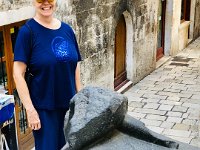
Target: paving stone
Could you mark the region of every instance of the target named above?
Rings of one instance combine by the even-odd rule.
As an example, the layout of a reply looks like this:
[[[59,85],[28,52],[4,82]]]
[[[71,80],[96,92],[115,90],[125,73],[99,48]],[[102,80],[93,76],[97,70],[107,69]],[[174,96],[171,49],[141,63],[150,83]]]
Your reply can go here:
[[[160,126],[162,122],[163,121],[159,121],[147,119],[143,119],[139,120],[143,122],[144,123],[145,123],[146,126]]]
[[[196,139],[192,139],[190,143],[192,145],[198,147],[200,147],[200,138],[194,138]]]
[[[141,102],[137,102],[131,101],[131,103],[130,101],[128,105],[131,107],[138,108],[136,107],[140,108],[144,106],[145,104]]]
[[[141,86],[149,88],[150,87],[155,87],[154,83],[151,83],[139,82],[138,85]]]
[[[188,98],[182,98],[181,97],[180,102],[189,102],[191,100]]]
[[[180,83],[186,84],[195,85],[197,83],[195,81],[191,80],[184,80]]]
[[[131,111],[127,112],[127,114],[135,118],[143,118],[147,115],[142,113],[130,112]]]
[[[157,91],[163,91],[164,89],[164,87],[162,86],[155,85],[157,86],[148,88],[148,90]]]
[[[180,117],[184,114],[183,113],[179,112],[174,112],[170,111],[168,112],[167,112],[166,116],[175,117]]]
[[[198,95],[200,93],[197,91],[192,91],[186,90],[188,91],[181,91],[180,94],[187,94]],[[191,97],[187,97],[191,99],[192,99],[192,95]],[[185,97],[180,97],[183,98]]]
[[[181,105],[187,107],[189,107],[199,109],[200,109],[200,105],[198,104],[196,104],[185,102]]]
[[[126,95],[128,93],[138,93],[136,92],[140,90],[140,88],[136,83],[135,85],[128,89],[129,90],[122,94]]]
[[[176,102],[180,101],[180,97],[176,96],[170,96],[166,98],[168,99],[166,100],[174,101],[178,101]]]
[[[132,107],[128,106],[128,111],[134,111],[134,107]]]
[[[174,131],[175,130],[181,130],[188,131],[190,129],[190,125],[183,124],[177,123],[173,126]]]
[[[200,94],[198,95],[192,95],[191,99],[200,99]]]
[[[173,107],[173,105],[167,105],[163,104],[159,106],[158,110],[163,110],[170,111]]]
[[[138,91],[139,94],[144,94],[142,95],[147,94],[156,94],[158,92],[153,90],[152,91],[149,87],[149,89],[143,90]]]
[[[191,112],[187,118],[190,119],[195,119],[200,120],[200,114],[198,113],[193,113]]]
[[[176,117],[168,117],[166,121],[171,122],[177,123],[181,123],[183,119],[184,118]]]
[[[182,118],[188,118],[189,114],[190,113],[183,113]]]
[[[174,106],[172,110],[172,111],[177,112],[187,112],[188,107],[187,109],[187,107],[179,106]]]
[[[155,83],[156,86],[159,85],[166,88],[167,87],[171,87],[170,83],[171,84],[170,82],[159,82],[159,81]]]
[[[146,103],[148,104],[144,105],[144,108],[157,109],[160,105],[161,104],[153,103]]]
[[[143,94],[142,93],[140,94],[141,93],[129,92],[130,91],[126,92],[122,95],[124,95],[128,97],[134,98],[138,98],[142,97]]]
[[[200,85],[186,85],[187,88],[188,86],[188,89],[192,88],[190,89],[195,89],[200,90]],[[199,70],[199,69],[198,68],[198,70]],[[198,75],[198,77],[199,77],[199,76]]]
[[[133,97],[127,97],[129,102],[133,102],[131,101],[136,102],[140,102],[144,99],[142,98],[135,97],[131,96]]]
[[[158,103],[164,104],[173,105],[178,105],[178,106],[182,105],[183,102],[179,102],[167,100],[162,100]]]
[[[176,123],[171,122],[163,121],[161,125],[159,126],[166,129],[171,129],[174,125]]]
[[[163,132],[164,128],[153,126],[145,126],[152,131],[157,133],[160,134]]]
[[[199,88],[191,87],[190,89],[190,86],[187,90],[187,91],[191,91],[200,92],[200,89]],[[196,96],[195,95],[195,97],[196,97]]]
[[[136,112],[150,114],[163,115],[165,115],[167,111],[156,110],[152,109],[142,108],[135,108],[134,111]]]
[[[193,79],[197,78],[197,75],[193,74],[192,75],[193,72],[190,73],[192,74],[183,74],[182,76],[185,78]]]
[[[200,109],[188,108],[187,112],[189,113],[193,113],[200,114]]]
[[[160,91],[156,94],[163,96],[167,96],[166,97],[170,96],[174,97],[172,96],[177,96],[179,94],[177,93],[168,92],[164,91],[166,92],[162,91]]]
[[[192,131],[184,131],[180,130],[168,129],[164,129],[163,134],[171,136],[182,137],[188,138],[190,136],[191,132]]]
[[[166,99],[168,97],[166,96],[153,94],[148,93],[150,94],[145,94],[141,97],[145,98],[149,98],[160,99]]]
[[[181,83],[183,81],[179,79],[177,79],[177,77],[174,79],[165,79],[163,82],[178,83]],[[176,74],[176,76],[177,76],[177,75]],[[171,87],[171,86],[170,85],[170,87]],[[166,86],[166,88],[167,88],[167,87]],[[168,86],[168,88],[169,88],[169,87]]]
[[[191,125],[190,130],[193,132],[197,132],[198,133],[200,129],[199,126],[200,125]]]
[[[178,96],[181,98],[191,98],[192,96],[192,94],[190,93],[178,93]]]
[[[197,124],[197,120],[193,119],[183,119],[182,123],[184,124],[191,125],[196,125]]]
[[[146,119],[153,120],[163,121],[166,120],[167,117],[165,116],[156,115],[148,114],[146,117]]]
[[[145,98],[141,101],[144,102],[153,103],[157,103],[161,100],[160,99],[156,99],[150,98],[146,99],[148,98]]]
[[[175,89],[165,88],[163,91],[175,93],[180,93],[181,90]]]
[[[173,75],[167,74],[165,74],[161,77],[162,81],[165,80],[170,79],[171,80],[175,79],[175,76]]]
[[[187,86],[186,88],[185,84],[172,84],[172,88],[171,86],[172,89],[183,90],[187,90]]]
[[[199,133],[197,131],[193,132],[195,131],[191,131],[191,135],[190,136],[191,138],[195,138],[199,137]]]
[[[184,137],[171,136],[165,135],[168,137],[181,142],[189,144],[191,142],[192,138],[188,137],[190,138]]]

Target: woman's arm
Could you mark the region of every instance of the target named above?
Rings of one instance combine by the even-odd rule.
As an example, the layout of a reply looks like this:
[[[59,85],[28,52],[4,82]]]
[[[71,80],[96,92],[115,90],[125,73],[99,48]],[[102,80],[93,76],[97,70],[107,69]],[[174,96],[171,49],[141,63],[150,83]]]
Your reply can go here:
[[[76,86],[76,90],[78,93],[81,89],[81,85],[80,76],[80,64],[78,61],[75,73],[75,78]]]
[[[41,128],[40,120],[38,114],[35,109],[32,103],[29,92],[24,76],[25,76],[26,66],[26,64],[22,62],[16,61],[15,60],[13,67],[13,76],[16,86],[19,96],[26,110],[29,124],[29,128],[30,126],[33,130],[37,130]]]

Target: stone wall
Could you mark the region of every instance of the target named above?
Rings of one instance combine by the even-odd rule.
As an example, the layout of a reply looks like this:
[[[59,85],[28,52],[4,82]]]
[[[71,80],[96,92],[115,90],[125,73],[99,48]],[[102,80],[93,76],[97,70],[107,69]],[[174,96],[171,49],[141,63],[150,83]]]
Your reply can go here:
[[[56,16],[63,21],[69,23],[75,31],[83,60],[81,63],[81,77],[83,85],[95,85],[107,87],[112,89],[114,84],[114,60],[115,38],[115,29],[121,15],[124,14],[127,30],[127,52],[126,56],[127,62],[126,62],[128,78],[135,83],[139,81],[155,69],[156,59],[157,27],[157,14],[158,0],[86,0],[57,0],[57,9]],[[0,0],[0,26],[16,22],[30,18],[34,15],[34,10],[32,6],[32,0]]]
[[[194,30],[194,39],[198,38],[200,35],[200,0],[196,0],[196,3],[195,12],[196,10],[195,15]]]
[[[135,74],[134,78],[130,79],[135,83],[140,80],[148,74],[155,69],[156,61],[157,40],[157,18],[158,4],[158,0],[139,0],[141,1],[135,0],[129,0],[127,4],[128,11],[130,12],[132,17],[133,23],[133,52],[133,56],[135,60],[136,64],[134,67],[135,67]]]
[[[5,11],[17,9],[22,8],[20,7],[30,6],[30,5],[32,2],[32,0],[0,0],[0,12]]]
[[[81,77],[83,85],[95,85],[113,88],[114,76],[114,60],[115,38],[115,30],[119,17],[123,14],[125,18],[127,30],[127,48],[126,61],[127,77],[135,84],[155,69],[156,62],[157,36],[157,20],[158,0],[79,0],[57,0],[58,7],[57,8],[56,17],[68,23],[72,26],[76,33],[83,61],[81,63]],[[0,0],[0,26],[16,22],[30,18],[34,15],[34,10],[32,6],[32,0]],[[177,53],[178,47],[178,43],[173,41],[178,38],[178,27],[180,24],[180,8],[181,0],[175,1],[167,0],[166,24],[165,49],[165,55],[173,55]],[[196,4],[195,9],[196,11],[194,19],[194,38],[197,38],[200,34],[200,0],[196,0]]]
[[[5,25],[6,25],[17,22],[27,19],[31,18],[34,14],[34,8],[32,6],[32,0],[0,0],[0,26]]]
[[[108,87],[113,89],[114,75],[114,58],[115,36],[115,29],[119,18],[125,11],[129,13],[132,21],[133,25],[131,30],[133,30],[132,47],[127,47],[127,49],[131,49],[132,53],[130,57],[128,53],[127,56],[131,60],[137,63],[129,62],[134,64],[133,68],[126,68],[135,73],[129,78],[135,83],[141,79],[154,70],[155,66],[156,39],[157,25],[156,15],[157,11],[157,1],[153,0],[127,0],[97,0],[83,0],[85,1],[77,0],[76,1],[70,0],[67,1],[61,0],[58,3],[58,11],[57,16],[62,20],[72,25],[76,33],[78,41],[82,56],[84,61],[81,64],[81,73],[83,85],[89,85],[89,84]]]

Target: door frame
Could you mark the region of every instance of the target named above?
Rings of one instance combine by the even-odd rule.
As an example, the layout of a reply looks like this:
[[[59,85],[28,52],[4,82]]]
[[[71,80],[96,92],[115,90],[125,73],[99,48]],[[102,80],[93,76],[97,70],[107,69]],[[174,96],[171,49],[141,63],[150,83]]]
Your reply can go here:
[[[0,26],[0,31],[3,31],[4,53],[5,54],[2,60],[6,63],[7,82],[7,84],[5,88],[8,90],[8,94],[14,94],[15,86],[14,80],[13,77],[13,59],[14,57],[12,44],[11,35],[11,29],[15,27],[19,27],[23,25],[26,21],[19,21],[21,22],[13,23],[8,25]],[[24,107],[17,102],[15,104],[15,127],[16,131],[18,148],[20,149],[24,149],[24,145],[26,148],[26,146],[33,147],[34,143],[32,134],[32,130],[29,128],[25,129],[24,134],[21,134],[20,130],[19,115],[20,111],[26,111],[24,110],[20,110],[23,109],[23,108]],[[1,59],[0,61],[1,63]]]
[[[165,44],[165,22],[166,8],[166,0],[161,0],[162,6],[161,5],[162,9],[162,15],[161,16],[162,24],[161,39],[161,47],[157,48],[156,55],[156,61],[157,61],[164,56],[165,52],[164,50]]]

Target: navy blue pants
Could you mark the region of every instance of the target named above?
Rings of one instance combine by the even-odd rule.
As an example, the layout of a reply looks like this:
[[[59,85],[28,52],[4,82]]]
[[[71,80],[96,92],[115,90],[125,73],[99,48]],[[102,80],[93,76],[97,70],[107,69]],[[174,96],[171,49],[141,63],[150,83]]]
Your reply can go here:
[[[59,150],[64,146],[66,142],[65,141],[64,133],[63,129],[64,125],[64,118],[67,110],[61,109],[59,110],[37,110],[38,113],[40,118],[41,125],[41,129],[37,130],[33,130],[33,132],[35,143],[35,150]]]

